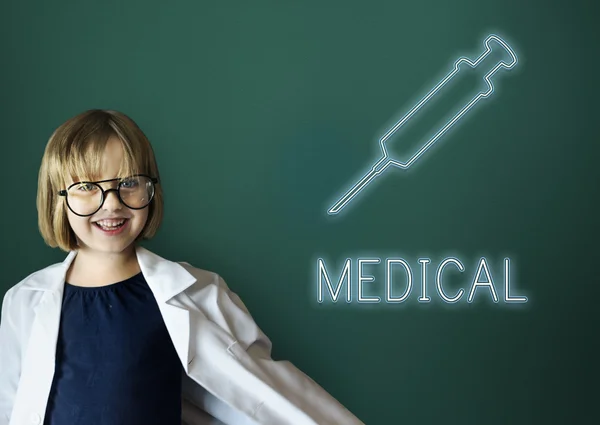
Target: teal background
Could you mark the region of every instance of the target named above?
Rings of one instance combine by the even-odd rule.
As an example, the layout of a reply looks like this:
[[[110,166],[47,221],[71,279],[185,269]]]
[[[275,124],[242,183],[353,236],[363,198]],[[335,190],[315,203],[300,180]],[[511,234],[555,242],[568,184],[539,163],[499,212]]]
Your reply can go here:
[[[0,173],[3,185],[0,231],[3,236],[1,294],[32,272],[63,259],[66,253],[46,247],[38,232],[36,206],[37,174],[44,148],[53,130],[68,118],[89,108],[114,108],[131,116],[146,133],[155,148],[165,193],[165,221],[157,236],[144,246],[167,258],[218,272],[243,299],[258,324],[273,341],[273,358],[287,359],[308,374],[367,424],[558,424],[596,421],[598,309],[598,163],[598,6],[592,1],[485,1],[481,0],[244,2],[62,1],[1,2],[0,9],[1,156]],[[502,35],[518,53],[519,65],[497,79],[496,92],[409,170],[390,169],[339,216],[327,216],[326,210],[378,157],[378,138],[446,74],[459,55],[478,56],[489,33]],[[317,261],[325,257],[328,269],[337,279],[345,258],[374,257],[401,257],[412,263],[416,288],[408,301],[400,305],[317,302]],[[454,254],[466,265],[464,274],[450,268],[445,281],[451,296],[462,286],[468,292],[479,257],[487,257],[501,302],[494,304],[482,289],[473,303],[444,304],[429,282],[430,304],[417,303],[420,281],[418,258],[431,257],[428,275],[431,279],[439,262]],[[502,259],[505,255],[511,259],[511,293],[529,297],[525,305],[506,305],[503,300]],[[377,280],[364,293],[382,296],[383,265],[364,267]]]

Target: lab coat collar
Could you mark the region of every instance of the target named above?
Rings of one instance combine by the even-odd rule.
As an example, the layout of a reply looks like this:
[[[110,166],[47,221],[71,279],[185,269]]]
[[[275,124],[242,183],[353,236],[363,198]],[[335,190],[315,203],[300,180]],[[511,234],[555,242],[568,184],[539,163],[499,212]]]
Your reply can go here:
[[[164,303],[185,290],[195,282],[196,278],[191,274],[180,264],[167,260],[136,244],[135,249],[138,262],[142,273],[158,302]],[[23,283],[23,289],[55,292],[62,294],[67,272],[77,254],[77,250],[72,250],[62,263],[58,263],[36,273]]]
[[[197,279],[181,265],[163,258],[136,244],[136,255],[143,275],[157,302],[167,328],[170,334],[185,371],[188,372],[189,359],[191,358],[189,341],[190,335],[189,312],[185,307],[171,304],[170,300],[195,283]],[[60,315],[66,274],[76,255],[77,251],[71,251],[64,261],[48,267],[35,273],[23,282],[22,288],[26,290],[44,291],[40,301],[34,308],[36,316],[34,327],[36,331],[35,337],[41,350],[52,352],[56,347]]]

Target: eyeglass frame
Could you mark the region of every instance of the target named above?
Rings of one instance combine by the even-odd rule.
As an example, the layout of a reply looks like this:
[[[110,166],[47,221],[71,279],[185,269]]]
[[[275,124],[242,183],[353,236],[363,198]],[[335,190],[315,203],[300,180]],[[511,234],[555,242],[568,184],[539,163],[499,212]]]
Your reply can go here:
[[[130,209],[139,210],[146,208],[151,203],[154,198],[155,192],[155,188],[153,185],[153,192],[151,197],[146,205],[142,207],[136,208],[131,207],[125,203],[121,197],[119,190],[123,182],[132,177],[146,177],[155,185],[159,183],[159,179],[145,174],[137,174],[123,178],[117,178],[98,181],[93,182],[89,181],[85,181],[75,182],[65,189],[59,191],[58,196],[64,196],[69,210],[74,214],[81,217],[88,217],[99,211],[102,207],[107,197],[106,194],[112,191],[115,191],[120,202],[120,203]],[[70,207],[68,200],[68,190],[72,187],[84,183],[92,184],[100,188],[102,195],[99,207],[92,213],[84,215],[77,213]],[[119,181],[118,187],[105,190],[99,183],[111,182],[112,181]]]

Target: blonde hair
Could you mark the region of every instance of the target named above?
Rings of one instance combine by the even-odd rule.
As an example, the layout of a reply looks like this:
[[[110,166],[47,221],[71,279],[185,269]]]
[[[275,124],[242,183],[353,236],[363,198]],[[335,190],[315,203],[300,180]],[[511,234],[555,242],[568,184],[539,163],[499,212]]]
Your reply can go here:
[[[152,147],[146,136],[133,120],[124,114],[116,111],[95,109],[84,112],[68,120],[55,130],[47,143],[39,172],[37,198],[38,226],[45,243],[51,247],[57,247],[66,252],[77,249],[77,239],[68,221],[66,201],[63,196],[58,195],[60,190],[66,189],[66,176],[77,176],[80,180],[93,181],[101,175],[101,166],[104,150],[109,138],[115,137],[121,141],[124,154],[117,178],[121,178],[136,174],[147,174],[160,180],[158,169]],[[160,183],[155,185],[155,195],[149,206],[149,212],[147,222],[136,240],[149,239],[154,236],[162,221],[163,213],[163,195]]]

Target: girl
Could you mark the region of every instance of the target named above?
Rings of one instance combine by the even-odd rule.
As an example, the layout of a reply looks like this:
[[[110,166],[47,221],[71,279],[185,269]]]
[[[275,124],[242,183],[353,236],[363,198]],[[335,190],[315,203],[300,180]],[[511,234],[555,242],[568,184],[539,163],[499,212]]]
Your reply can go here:
[[[163,212],[163,197],[158,169],[150,143],[133,120],[116,111],[90,110],[67,121],[54,132],[45,149],[39,174],[37,205],[40,231],[46,243],[69,253],[65,260],[29,275],[4,295],[0,326],[0,425],[44,424],[49,425],[120,425],[281,424],[358,425],[363,423],[310,378],[288,362],[271,359],[271,343],[253,319],[243,303],[218,274],[193,267],[189,263],[168,261],[140,246],[138,241],[151,238],[160,226]]]

